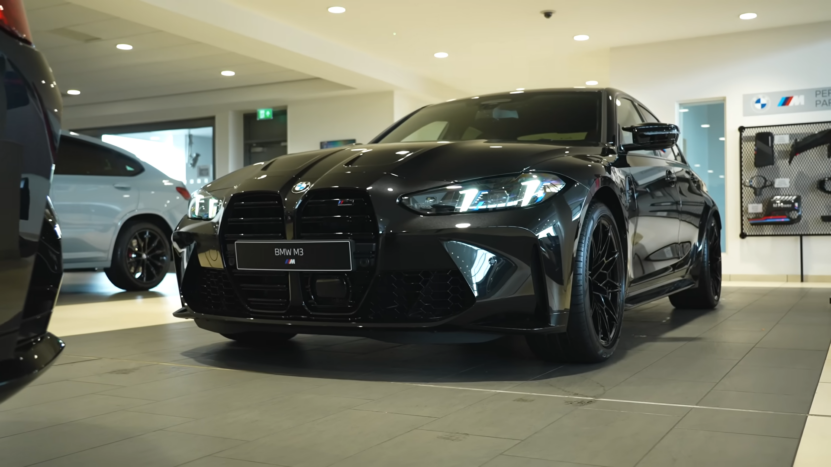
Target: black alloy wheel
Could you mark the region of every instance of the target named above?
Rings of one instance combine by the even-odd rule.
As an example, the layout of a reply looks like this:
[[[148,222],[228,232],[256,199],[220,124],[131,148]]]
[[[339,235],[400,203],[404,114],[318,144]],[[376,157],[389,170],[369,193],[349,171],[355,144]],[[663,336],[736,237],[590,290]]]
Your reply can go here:
[[[155,287],[163,280],[170,268],[171,258],[171,245],[165,233],[154,224],[141,222],[126,225],[119,234],[116,244],[111,267],[105,270],[108,277],[113,284],[120,288],[130,291],[138,291],[149,290]]]
[[[669,300],[676,309],[700,309],[707,310],[716,308],[720,301],[722,285],[722,264],[721,241],[721,231],[715,218],[711,217],[708,221],[701,245],[700,258],[698,264],[698,287],[685,290],[670,296]]]
[[[551,361],[592,363],[604,361],[612,356],[618,346],[623,318],[626,282],[626,257],[620,232],[611,209],[601,203],[594,203],[589,209],[578,239],[577,252],[574,260],[571,303],[567,328],[565,333],[528,336],[527,341],[533,352],[540,358]]]

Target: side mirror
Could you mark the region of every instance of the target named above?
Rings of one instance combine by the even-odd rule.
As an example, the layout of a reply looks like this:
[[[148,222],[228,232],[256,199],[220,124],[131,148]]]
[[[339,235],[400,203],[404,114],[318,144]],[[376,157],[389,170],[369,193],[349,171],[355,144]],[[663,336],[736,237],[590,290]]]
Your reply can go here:
[[[623,149],[627,151],[640,150],[660,150],[669,149],[677,143],[680,133],[679,129],[675,124],[661,123],[643,123],[623,128],[622,130],[632,132],[632,139],[633,143],[629,144],[623,145]]]

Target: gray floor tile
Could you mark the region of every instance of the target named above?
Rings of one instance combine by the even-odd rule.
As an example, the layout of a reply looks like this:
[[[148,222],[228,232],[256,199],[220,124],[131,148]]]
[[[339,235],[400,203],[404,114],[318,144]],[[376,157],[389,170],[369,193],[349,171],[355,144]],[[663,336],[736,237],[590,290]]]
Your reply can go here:
[[[311,423],[221,452],[217,456],[256,462],[269,463],[292,467],[324,467],[347,458],[367,449],[408,432],[432,420],[431,418],[397,414],[355,410],[349,410]]]
[[[765,467],[788,467],[792,465],[798,444],[798,440],[794,439],[692,430],[674,429],[639,463],[637,467],[731,467],[742,466]]]
[[[414,387],[406,391],[399,392],[357,407],[360,410],[424,416],[431,417],[442,417],[494,395],[490,392],[430,387]]]
[[[646,368],[637,375],[640,377],[683,381],[718,382],[738,363],[739,359],[723,359],[696,357],[676,357],[673,353]]]
[[[831,339],[831,327],[825,326],[800,325],[792,324],[778,324],[758,343],[758,347],[773,348],[801,349],[808,350],[828,350]]]
[[[490,460],[516,444],[516,440],[483,437],[453,433],[444,433],[431,431],[415,430],[369,449],[333,465],[333,467],[386,467],[394,465],[404,467],[419,467],[427,465],[437,465],[465,467],[477,467]]]
[[[105,391],[101,394],[135,398],[162,401],[228,386],[264,378],[268,375],[237,371],[211,370],[168,379],[145,383]]]
[[[753,348],[753,344],[722,342],[694,341],[696,342],[689,342],[670,354],[671,357],[688,357],[709,358],[732,359],[741,359]]]
[[[756,344],[768,333],[768,329],[755,329],[749,330],[731,329],[729,324],[725,322],[716,326],[703,334],[698,338],[703,341],[716,342],[728,342],[750,344]]]
[[[103,392],[117,387],[118,386],[91,383],[68,381],[61,381],[53,383],[37,386],[29,386],[1,404],[0,407],[0,414],[5,411],[13,410],[19,408],[37,405],[72,398],[78,396]]]
[[[62,353],[53,364],[53,367],[63,365],[69,364],[86,361],[95,360],[97,357],[87,357],[68,355]]]
[[[743,366],[737,366],[715,386],[714,391],[735,391],[751,393],[779,394],[801,396],[806,396],[814,394],[820,377],[819,371],[790,368]]]
[[[133,399],[92,394],[7,411],[0,413],[0,437],[23,433],[51,426],[136,407],[148,403],[144,400]]]
[[[604,398],[610,399],[652,402],[676,404],[685,404],[694,405],[699,401],[714,387],[716,383],[702,382],[682,381],[648,378],[637,375],[606,392]]]
[[[234,459],[224,458],[213,456],[208,456],[195,461],[182,464],[181,467],[265,467],[268,465],[277,465],[275,464],[266,464],[246,461]]]
[[[197,368],[189,366],[185,366],[163,365],[156,364],[130,368],[118,369],[94,375],[77,378],[72,379],[78,381],[107,384],[121,386],[131,386],[144,383],[167,379],[210,370],[206,368]]]
[[[754,393],[731,391],[717,391],[713,390],[701,400],[698,405],[712,407],[720,407],[801,414],[807,414],[812,403],[813,395],[794,395],[772,394]]]
[[[246,409],[233,411],[175,426],[169,430],[202,435],[252,441],[276,432],[329,416],[366,403],[367,400],[303,394],[286,396]]]
[[[314,394],[328,396],[333,396],[373,400],[382,398],[392,394],[411,389],[409,385],[378,381],[342,380],[329,380],[328,384],[304,390],[304,394]]]
[[[141,362],[118,360],[114,360],[103,358],[85,361],[52,368],[35,381],[35,386],[61,381],[72,380],[114,371],[121,372],[127,372],[150,364],[145,362]]]
[[[362,339],[353,341],[329,346],[321,347],[321,351],[330,352],[339,352],[359,354],[366,354],[385,351],[399,346],[401,344],[390,343],[372,340],[370,339]]]
[[[677,426],[678,428],[708,431],[791,438],[799,439],[806,421],[806,415],[790,415],[746,412],[706,409],[693,409]]]
[[[569,401],[560,398],[540,397],[512,394],[498,394],[425,425],[423,429],[427,430],[458,433],[501,438],[525,439],[578,407],[567,403]]]
[[[827,351],[823,350],[777,349],[773,348],[766,348],[756,347],[739,363],[739,366],[750,366],[784,368],[792,368],[821,371],[826,358]]]
[[[590,410],[581,409],[566,415],[536,434],[509,450],[505,454],[519,456],[611,467],[633,466],[679,421],[680,417],[664,415],[652,415],[637,413]]]
[[[17,435],[0,438],[0,452],[4,453],[2,463],[3,467],[14,467],[34,464],[147,433],[190,421],[189,419],[152,414],[145,414],[122,411],[58,425]]]
[[[504,455],[500,455],[489,462],[483,465],[483,467],[599,467],[586,464],[576,464],[572,463],[530,458]]]
[[[789,313],[782,318],[779,324],[813,325],[818,326],[831,326],[831,309],[830,311],[827,302],[821,307],[795,306]]]
[[[39,467],[115,466],[122,467],[137,467],[141,466],[166,467],[177,466],[241,444],[241,441],[162,431],[155,432],[113,443],[62,457],[40,464]]]

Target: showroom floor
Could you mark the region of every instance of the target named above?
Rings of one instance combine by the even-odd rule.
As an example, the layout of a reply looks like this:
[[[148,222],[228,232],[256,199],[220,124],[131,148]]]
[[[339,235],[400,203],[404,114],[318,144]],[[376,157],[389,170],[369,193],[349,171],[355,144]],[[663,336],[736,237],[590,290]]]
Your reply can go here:
[[[30,387],[0,406],[0,457],[2,466],[179,466],[201,467],[310,466],[485,466],[489,467],[670,466],[791,466],[800,448],[799,466],[820,465],[814,460],[827,454],[828,418],[811,414],[831,415],[831,368],[817,390],[831,338],[830,289],[799,287],[726,287],[721,307],[711,312],[673,311],[666,299],[627,312],[621,346],[613,360],[601,365],[557,365],[534,360],[521,339],[509,338],[478,345],[397,345],[356,338],[301,336],[280,348],[252,351],[198,328],[191,322],[168,322],[178,300],[172,276],[153,294],[117,294],[99,274],[70,274],[55,313],[53,331],[66,339],[67,347],[59,362]],[[801,443],[806,420],[811,420]]]

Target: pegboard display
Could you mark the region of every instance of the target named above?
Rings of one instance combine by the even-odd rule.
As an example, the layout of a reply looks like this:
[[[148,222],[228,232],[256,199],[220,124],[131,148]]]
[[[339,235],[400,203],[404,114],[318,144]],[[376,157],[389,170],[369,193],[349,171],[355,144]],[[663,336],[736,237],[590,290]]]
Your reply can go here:
[[[819,134],[820,142],[830,133],[820,133],[831,129],[831,122],[747,127],[740,127],[741,219],[741,237],[770,236],[810,236],[831,235],[831,222],[823,222],[823,216],[828,220],[831,215],[831,194],[820,190],[820,182],[831,175],[831,145],[825,144],[801,152],[789,162],[796,141],[804,142],[806,138]],[[766,151],[771,145],[773,151]],[[826,189],[831,183],[825,183]]]

